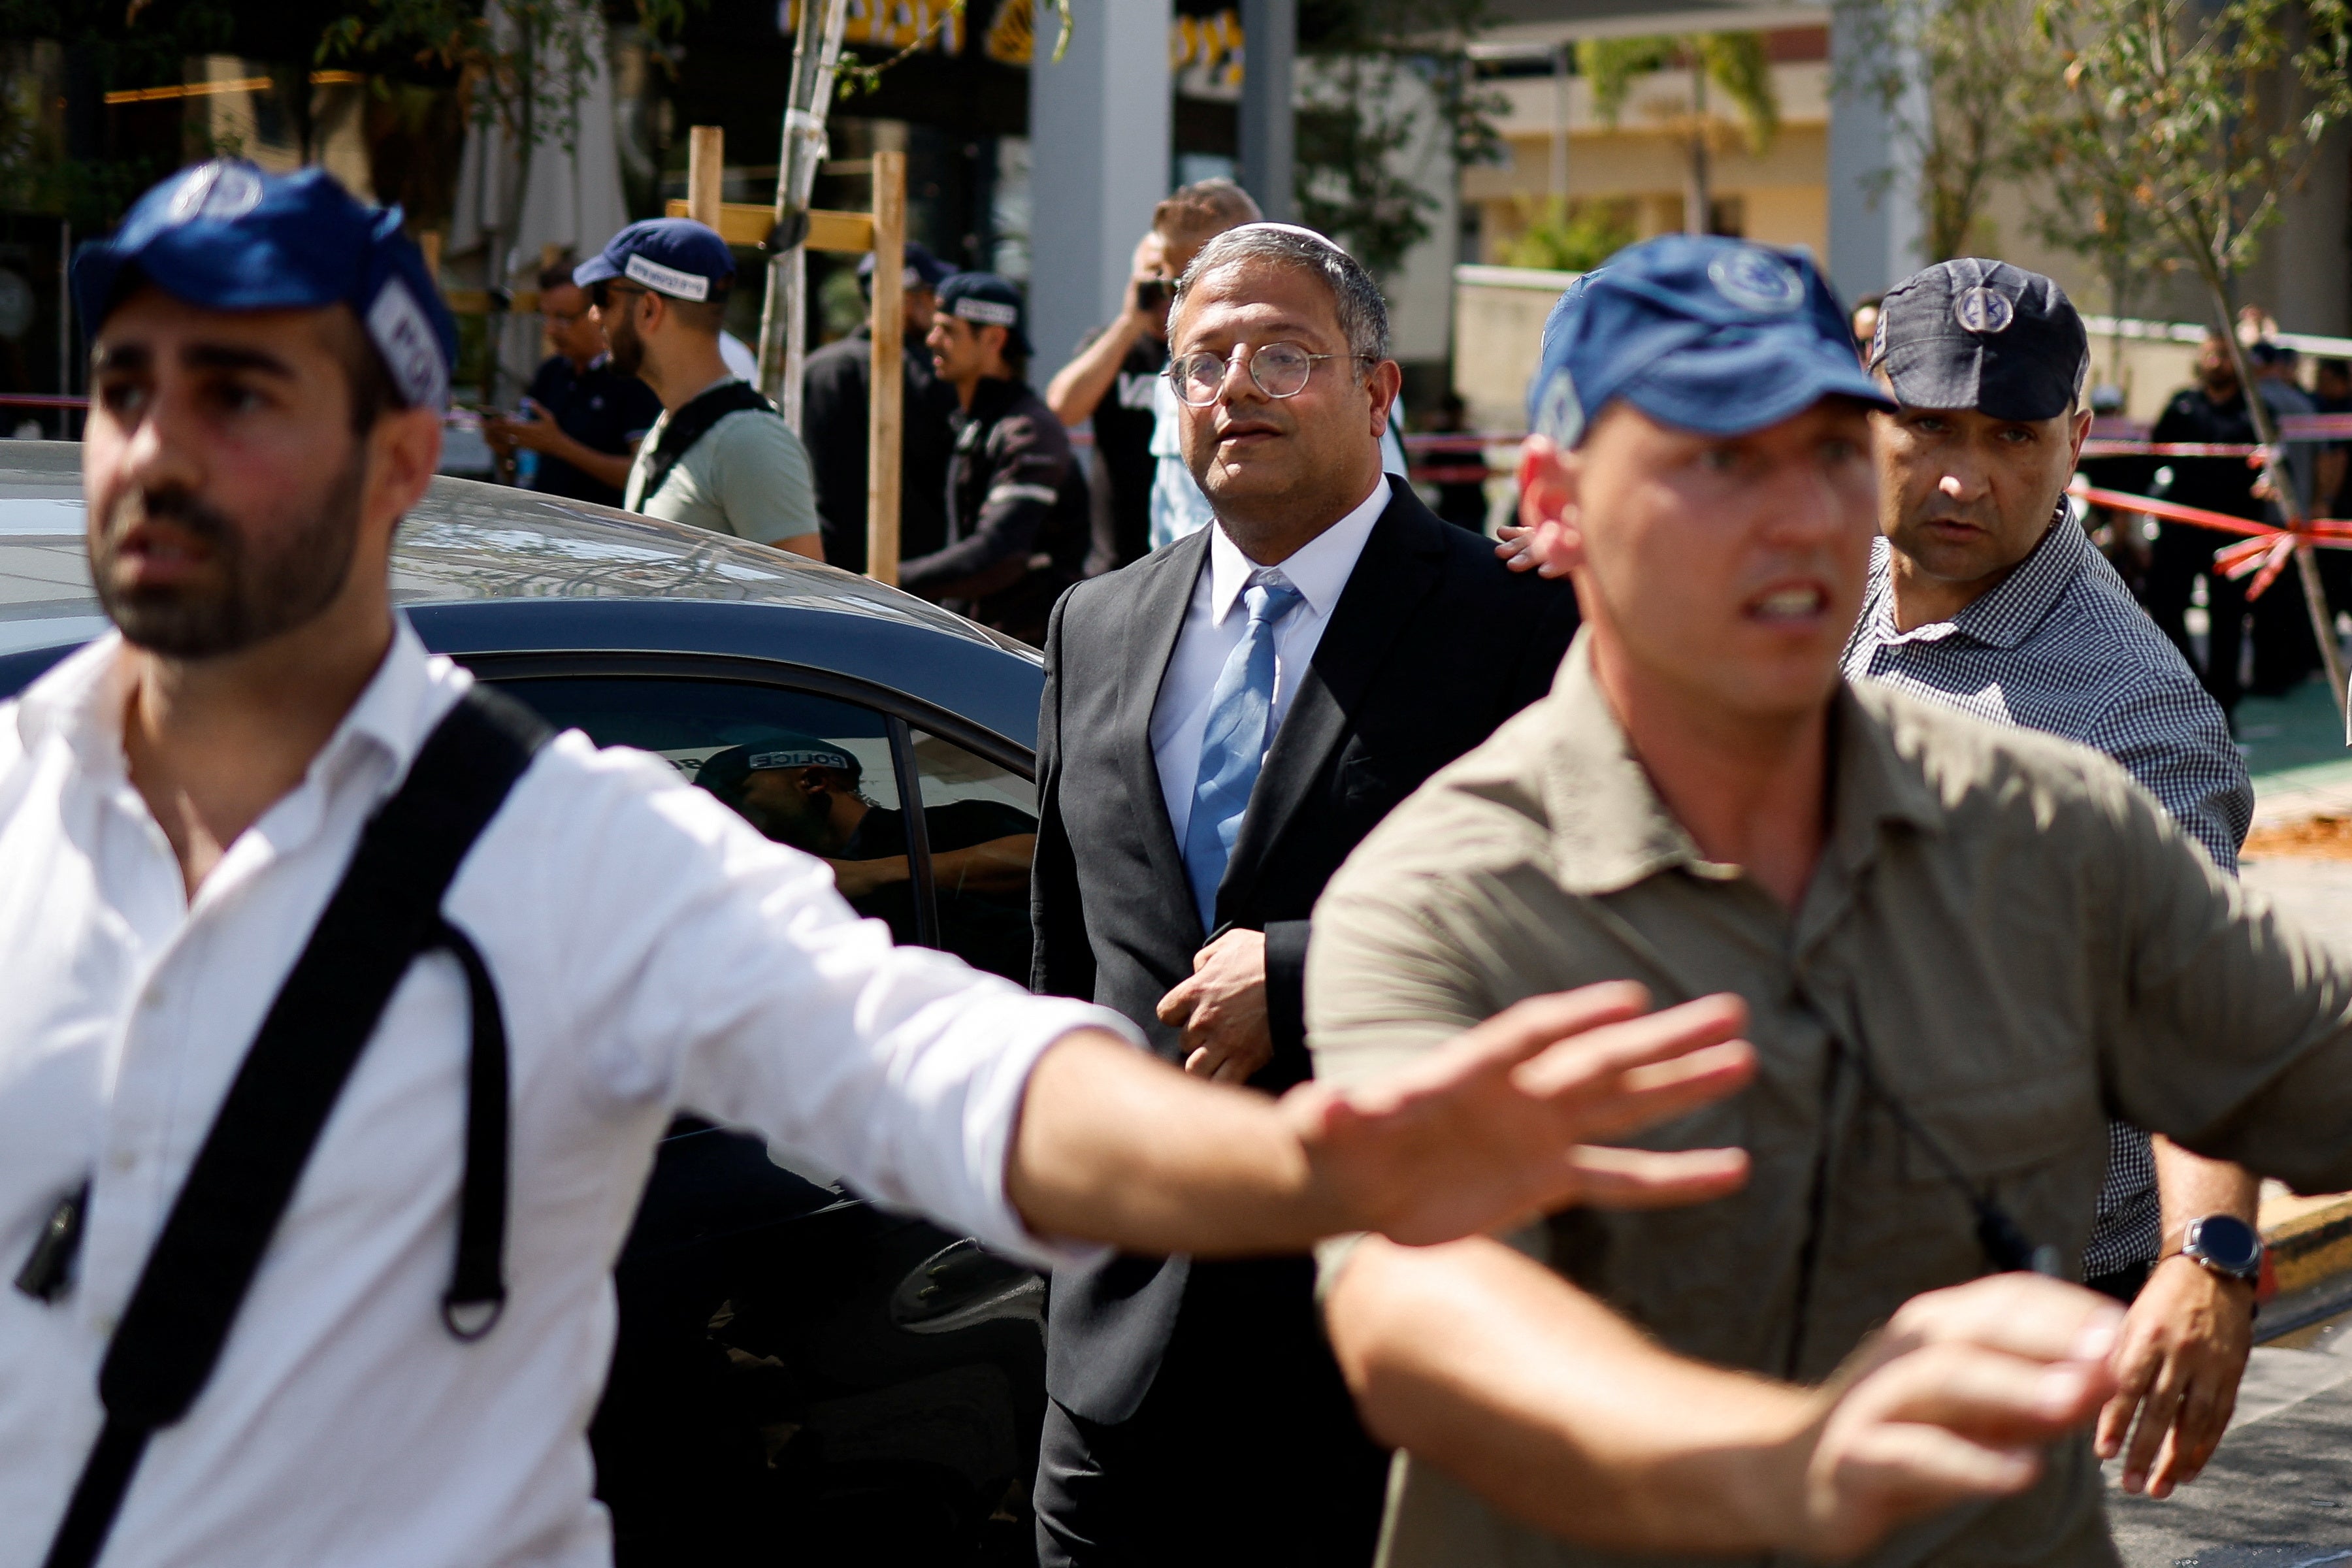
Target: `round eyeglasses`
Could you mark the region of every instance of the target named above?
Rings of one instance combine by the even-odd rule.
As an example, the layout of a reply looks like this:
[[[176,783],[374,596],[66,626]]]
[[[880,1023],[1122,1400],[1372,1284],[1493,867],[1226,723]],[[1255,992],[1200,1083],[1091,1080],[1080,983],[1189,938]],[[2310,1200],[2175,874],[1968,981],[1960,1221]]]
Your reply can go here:
[[[1242,357],[1252,381],[1267,398],[1288,399],[1304,391],[1315,363],[1326,360],[1371,360],[1371,356],[1349,354],[1314,354],[1294,342],[1281,342],[1261,345],[1253,351],[1236,349],[1234,358]],[[1216,403],[1234,362],[1213,353],[1202,352],[1176,357],[1164,372],[1181,400],[1189,406],[1205,407]]]

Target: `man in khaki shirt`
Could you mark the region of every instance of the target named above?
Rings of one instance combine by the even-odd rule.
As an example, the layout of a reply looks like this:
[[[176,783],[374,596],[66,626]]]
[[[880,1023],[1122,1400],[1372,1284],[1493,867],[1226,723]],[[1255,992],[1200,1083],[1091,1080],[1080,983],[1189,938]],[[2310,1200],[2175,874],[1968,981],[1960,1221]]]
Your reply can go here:
[[[1845,353],[1834,302],[1803,262],[1748,246],[1674,237],[1629,251],[1571,292],[1549,331],[1521,488],[1542,551],[1573,575],[1587,623],[1551,693],[1399,807],[1343,867],[1318,907],[1306,1001],[1318,1074],[1343,1083],[1417,1055],[1526,994],[1610,979],[1635,980],[1661,1003],[1728,991],[1745,1001],[1760,1068],[1745,1094],[1634,1139],[1655,1149],[1740,1143],[1752,1156],[1748,1185],[1717,1204],[1654,1214],[1564,1213],[1496,1240],[1407,1250],[1375,1240],[1326,1258],[1326,1319],[1370,1430],[1402,1448],[1381,1551],[1389,1566],[1615,1563],[1634,1553],[1862,1552],[1870,1565],[2112,1563],[2090,1444],[1955,1412],[2031,1372],[1954,1374],[1930,1402],[1949,1428],[1895,1446],[1955,1483],[1827,1542],[1801,1518],[1846,1378],[1958,1299],[2023,1316],[2089,1299],[2074,1287],[2021,1274],[1948,1290],[1982,1274],[2076,1259],[2090,1228],[2110,1113],[2308,1190],[2352,1183],[2352,969],[2246,897],[2113,762],[2066,742],[1993,726],[1839,674],[1840,655],[1864,592],[1876,510],[1864,407],[1882,399],[1822,368]]]

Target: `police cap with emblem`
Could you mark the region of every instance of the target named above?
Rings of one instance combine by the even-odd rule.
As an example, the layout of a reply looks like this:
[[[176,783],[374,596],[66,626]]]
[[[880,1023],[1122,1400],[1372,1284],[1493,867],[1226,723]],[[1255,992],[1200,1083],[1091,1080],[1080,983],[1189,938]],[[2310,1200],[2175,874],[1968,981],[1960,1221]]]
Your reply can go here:
[[[671,298],[698,302],[725,296],[737,271],[732,253],[722,237],[707,226],[687,218],[659,218],[633,223],[617,232],[600,253],[575,267],[572,281],[585,290],[604,280],[621,278]]]
[[[950,278],[937,289],[938,310],[977,325],[1000,325],[1008,329],[1007,352],[1025,356],[1033,353],[1024,330],[1024,309],[1020,289],[1009,280],[993,273],[963,271]]]
[[[1628,247],[1570,286],[1556,304],[1544,330],[1538,365],[1528,390],[1529,429],[1570,447],[1580,440],[1591,415],[1620,396],[1661,423],[1708,435],[1738,436],[1779,423],[1828,396],[1845,396],[1883,409],[1893,405],[1855,360],[1845,310],[1819,272],[1804,256],[1723,237],[1675,235]]]
[[[1911,407],[1950,410],[1969,409],[2000,420],[2038,421],[2061,416],[2079,395],[2090,359],[2086,331],[2072,302],[2052,279],[2000,261],[1959,258],[1929,267],[1898,284],[1885,296],[1872,349],[1871,365],[1885,372],[1899,403]]]
[[[446,404],[457,342],[455,324],[428,275],[419,247],[402,232],[403,210],[362,204],[318,167],[286,175],[270,174],[242,160],[220,159],[186,169],[142,195],[113,236],[79,247],[70,271],[73,297],[87,333],[94,336],[110,312],[143,283],[200,309],[236,312],[348,306],[364,326],[406,405],[439,407]]]

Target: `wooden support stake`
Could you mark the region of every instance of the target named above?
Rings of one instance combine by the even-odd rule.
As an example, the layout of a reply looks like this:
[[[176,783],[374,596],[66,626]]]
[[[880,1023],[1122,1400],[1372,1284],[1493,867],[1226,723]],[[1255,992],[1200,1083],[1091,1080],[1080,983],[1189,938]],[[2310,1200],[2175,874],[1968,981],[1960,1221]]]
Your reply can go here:
[[[724,127],[697,125],[690,129],[688,198],[688,216],[716,230],[720,226],[723,191]]]
[[[868,576],[887,585],[898,585],[900,552],[901,458],[903,414],[903,291],[906,154],[887,151],[876,153],[873,178],[874,267],[872,298],[867,542]]]

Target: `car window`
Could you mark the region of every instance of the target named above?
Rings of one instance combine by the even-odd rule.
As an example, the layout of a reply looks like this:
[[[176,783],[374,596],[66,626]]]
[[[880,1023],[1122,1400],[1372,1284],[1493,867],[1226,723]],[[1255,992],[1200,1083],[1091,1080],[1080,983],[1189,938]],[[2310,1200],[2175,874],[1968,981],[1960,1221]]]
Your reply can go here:
[[[871,709],[834,699],[751,682],[616,676],[518,679],[501,682],[501,689],[529,704],[559,728],[579,728],[600,745],[625,745],[648,751],[667,760],[686,780],[709,792],[769,837],[829,860],[845,896],[860,913],[886,921],[898,942],[916,942],[922,933],[887,720]]]
[[[978,967],[1027,984],[1031,961],[1029,882],[1038,823],[1034,787],[1028,780],[944,739],[916,730],[911,736],[940,919],[940,946]]]

